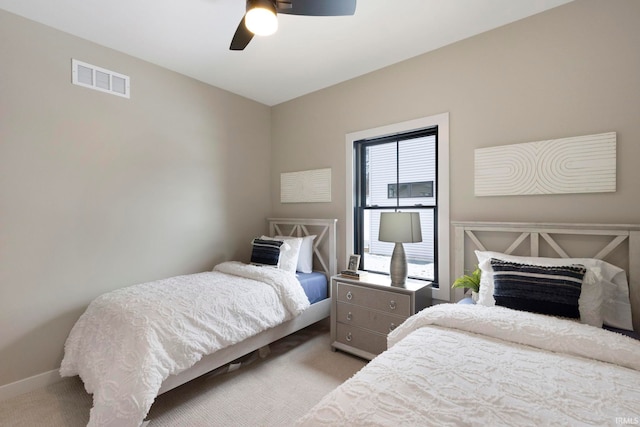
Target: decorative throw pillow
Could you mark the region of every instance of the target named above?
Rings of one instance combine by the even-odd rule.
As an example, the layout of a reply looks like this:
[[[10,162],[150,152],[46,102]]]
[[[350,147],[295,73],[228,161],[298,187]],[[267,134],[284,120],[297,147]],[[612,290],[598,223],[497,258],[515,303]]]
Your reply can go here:
[[[277,267],[280,259],[280,249],[284,242],[277,240],[268,240],[256,238],[252,242],[251,264]]]
[[[627,278],[624,270],[602,260],[587,258],[560,258],[517,256],[497,252],[476,250],[478,265],[482,272],[478,303],[480,305],[495,306],[493,295],[494,290],[493,273],[490,262],[491,257],[518,263],[551,266],[581,264],[587,268],[583,283],[579,306],[581,314],[581,322],[597,327],[604,325],[633,331],[631,309]]]
[[[284,245],[281,247],[280,254],[280,262],[278,268],[295,274],[300,250],[303,239],[298,237],[282,236],[269,237],[263,235],[260,239],[269,240],[275,240],[284,241]]]
[[[515,263],[492,258],[491,263],[494,274],[494,297],[497,305],[520,310],[563,317],[580,318],[578,300],[580,296],[583,278],[586,272],[584,265],[577,264],[562,266],[541,266]]]

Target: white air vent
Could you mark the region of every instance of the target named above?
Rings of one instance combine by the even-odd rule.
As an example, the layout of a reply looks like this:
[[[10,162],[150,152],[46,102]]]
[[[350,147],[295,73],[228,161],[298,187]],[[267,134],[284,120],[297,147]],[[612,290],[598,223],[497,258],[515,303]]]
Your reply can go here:
[[[78,85],[128,98],[130,97],[130,78],[127,76],[73,59],[72,60],[72,83]]]

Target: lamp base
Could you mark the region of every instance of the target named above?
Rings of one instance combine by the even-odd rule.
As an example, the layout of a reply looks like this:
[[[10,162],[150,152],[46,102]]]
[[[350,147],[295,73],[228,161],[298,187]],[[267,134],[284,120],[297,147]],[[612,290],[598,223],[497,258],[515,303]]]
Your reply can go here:
[[[408,269],[406,255],[403,246],[402,242],[396,242],[392,255],[390,265],[390,272],[391,282],[392,286],[403,286],[406,282]]]

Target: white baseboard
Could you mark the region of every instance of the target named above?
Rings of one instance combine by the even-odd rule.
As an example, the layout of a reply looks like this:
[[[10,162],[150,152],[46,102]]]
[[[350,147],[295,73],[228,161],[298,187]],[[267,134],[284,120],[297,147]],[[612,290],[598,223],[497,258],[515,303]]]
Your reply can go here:
[[[58,370],[56,369],[23,379],[15,382],[0,386],[0,401],[8,399],[34,390],[40,388],[59,382],[63,378],[61,378]]]

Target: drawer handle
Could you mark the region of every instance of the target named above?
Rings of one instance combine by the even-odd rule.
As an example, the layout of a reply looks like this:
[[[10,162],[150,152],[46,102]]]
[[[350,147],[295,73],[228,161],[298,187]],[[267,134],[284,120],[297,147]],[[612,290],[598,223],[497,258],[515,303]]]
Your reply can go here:
[[[352,319],[352,313],[350,312],[348,312],[347,316],[347,320],[351,321]]]
[[[353,341],[352,340],[352,336],[351,332],[348,332],[346,336],[346,340],[349,342]]]
[[[389,332],[391,332],[395,329],[396,329],[397,326],[393,323],[391,323],[389,327]]]
[[[346,298],[349,300],[351,300],[353,297],[352,293],[350,292],[352,291],[348,291],[346,295]]]
[[[389,307],[391,310],[395,310],[396,308],[396,302],[393,300],[391,300],[389,306]]]

